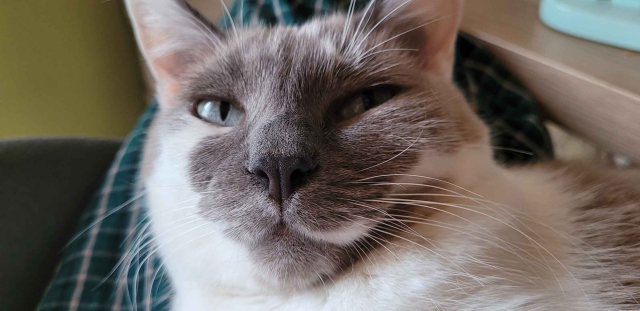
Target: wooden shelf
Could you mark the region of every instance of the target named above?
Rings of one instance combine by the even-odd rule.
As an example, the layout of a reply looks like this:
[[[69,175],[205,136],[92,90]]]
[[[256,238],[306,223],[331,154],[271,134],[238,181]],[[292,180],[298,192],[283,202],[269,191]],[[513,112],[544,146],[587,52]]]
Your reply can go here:
[[[621,153],[640,161],[640,53],[603,45],[562,34],[545,26],[538,18],[538,0],[466,0],[462,30],[485,42],[523,82],[543,105],[548,115],[571,130],[611,151]]]

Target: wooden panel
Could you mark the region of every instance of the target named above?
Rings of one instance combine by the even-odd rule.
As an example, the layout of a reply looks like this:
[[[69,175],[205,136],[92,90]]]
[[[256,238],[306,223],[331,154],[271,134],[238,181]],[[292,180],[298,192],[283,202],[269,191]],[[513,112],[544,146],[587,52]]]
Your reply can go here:
[[[544,105],[545,112],[556,121],[570,129],[575,133],[596,143],[608,150],[618,152],[632,157],[636,163],[640,163],[640,97],[630,93],[617,90],[596,82],[587,80],[580,76],[537,61],[498,47],[492,49],[521,80]]]
[[[483,41],[495,52],[532,92],[536,98],[540,100],[549,116],[571,130],[611,151],[627,155],[640,163],[640,53],[625,50],[598,44],[559,33],[545,26],[538,18],[538,0],[467,0],[462,29]]]
[[[539,0],[466,0],[465,5],[465,13],[462,25],[463,30],[472,34],[483,41],[520,53],[527,53],[531,57],[547,62],[552,65],[556,63],[575,70],[580,73],[601,81],[606,84],[640,94],[640,53],[595,43],[563,34],[545,26],[539,19],[538,14]]]

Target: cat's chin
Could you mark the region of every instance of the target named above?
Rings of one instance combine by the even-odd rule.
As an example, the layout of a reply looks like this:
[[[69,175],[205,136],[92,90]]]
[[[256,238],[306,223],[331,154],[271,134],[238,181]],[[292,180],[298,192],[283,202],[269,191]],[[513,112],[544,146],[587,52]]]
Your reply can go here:
[[[262,271],[258,272],[256,276],[259,282],[268,290],[280,292],[294,292],[304,290],[322,284],[324,278],[328,278],[332,274],[319,275],[312,272],[308,273],[291,275],[292,276],[282,277],[276,274],[270,273],[263,269]]]
[[[283,225],[279,225],[269,234],[265,236],[251,248],[252,259],[259,268],[256,273],[259,280],[269,287],[280,290],[297,290],[311,287],[322,282],[323,278],[334,274],[349,260],[348,251],[342,247],[332,244],[311,239],[304,235]]]

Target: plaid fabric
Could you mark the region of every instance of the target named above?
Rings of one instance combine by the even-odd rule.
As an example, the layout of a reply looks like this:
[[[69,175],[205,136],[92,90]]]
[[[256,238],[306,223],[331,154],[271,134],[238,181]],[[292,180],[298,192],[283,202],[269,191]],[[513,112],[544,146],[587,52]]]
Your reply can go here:
[[[79,221],[77,234],[65,249],[62,260],[41,301],[38,310],[166,310],[172,296],[169,280],[165,277],[160,260],[155,256],[147,231],[148,223],[143,207],[144,201],[138,196],[137,181],[142,148],[146,131],[157,109],[155,103],[146,111],[133,131],[122,146],[106,176],[103,183]],[[535,102],[529,94],[493,56],[465,35],[461,35],[457,45],[457,53],[454,80],[483,119],[490,125],[496,159],[506,164],[529,162],[553,157],[550,140]],[[303,22],[313,16],[348,7],[349,2],[342,0],[238,0],[230,11],[235,20],[248,24],[255,22],[294,24]],[[119,271],[114,269],[131,247],[136,245],[140,246],[149,245],[132,262],[126,278],[118,277]],[[228,24],[228,20],[223,20],[222,25]]]

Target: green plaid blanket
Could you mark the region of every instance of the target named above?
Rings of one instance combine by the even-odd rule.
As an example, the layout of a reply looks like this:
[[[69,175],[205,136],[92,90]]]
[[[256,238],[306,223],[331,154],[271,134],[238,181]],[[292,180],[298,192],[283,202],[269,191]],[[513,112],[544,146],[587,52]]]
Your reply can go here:
[[[162,269],[160,260],[151,252],[143,251],[127,272],[127,278],[119,278],[114,268],[133,243],[148,243],[149,236],[137,237],[147,223],[142,200],[138,198],[137,180],[142,147],[147,129],[157,109],[155,103],[146,111],[133,131],[123,144],[102,184],[79,221],[77,235],[64,250],[62,259],[40,303],[38,310],[166,310],[171,298],[171,286]],[[496,160],[507,165],[553,158],[552,146],[540,113],[533,98],[493,56],[463,33],[458,40],[454,81],[491,128]],[[231,9],[231,15],[235,21],[243,20],[246,25],[258,21],[268,24],[294,24],[303,22],[313,16],[349,7],[349,0],[238,0]],[[220,22],[223,26],[229,22],[228,18]]]

